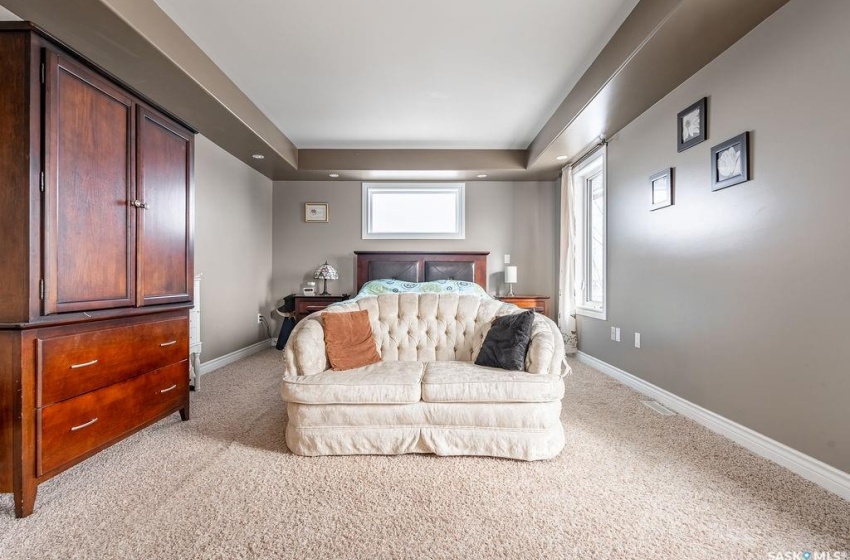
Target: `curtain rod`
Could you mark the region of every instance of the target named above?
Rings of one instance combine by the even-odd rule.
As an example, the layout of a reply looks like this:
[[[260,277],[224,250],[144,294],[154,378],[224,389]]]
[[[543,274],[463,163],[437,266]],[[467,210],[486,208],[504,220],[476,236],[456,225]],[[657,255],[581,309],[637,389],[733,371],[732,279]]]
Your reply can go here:
[[[587,158],[592,155],[595,150],[604,145],[607,145],[608,141],[603,137],[601,135],[597,142],[589,147],[583,152],[582,152],[580,157],[564,166],[565,169],[568,166],[572,166],[574,167],[583,162]]]

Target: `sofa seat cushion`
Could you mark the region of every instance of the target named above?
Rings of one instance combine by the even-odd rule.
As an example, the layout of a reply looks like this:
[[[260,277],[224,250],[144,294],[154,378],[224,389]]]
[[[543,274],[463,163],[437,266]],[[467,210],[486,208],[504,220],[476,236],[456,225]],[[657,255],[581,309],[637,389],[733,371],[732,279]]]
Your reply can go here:
[[[480,366],[470,362],[449,361],[447,362],[430,362],[426,364],[422,385],[422,400],[429,402],[548,402],[562,399],[564,392],[564,384],[561,376],[546,374],[535,374],[519,371],[511,371]]]
[[[421,401],[421,383],[425,364],[417,362],[380,362],[359,368],[340,372],[329,370],[314,375],[294,376],[287,376],[283,378],[282,394],[284,401],[307,404],[407,404]]]
[[[323,428],[332,429],[340,427],[386,429],[397,427],[414,427],[421,428],[438,427],[461,428],[473,431],[480,429],[504,429],[533,432],[546,430],[560,423],[561,400],[539,403],[433,403],[421,401],[413,404],[390,404],[379,406],[364,404],[348,404],[316,405],[293,403],[287,404],[287,412],[291,426],[295,428]]]

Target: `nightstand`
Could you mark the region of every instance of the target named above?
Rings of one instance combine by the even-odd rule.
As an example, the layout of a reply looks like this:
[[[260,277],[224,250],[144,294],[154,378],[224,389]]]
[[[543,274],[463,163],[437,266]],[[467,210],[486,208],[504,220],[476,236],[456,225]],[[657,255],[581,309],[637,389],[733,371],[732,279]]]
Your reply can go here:
[[[534,311],[548,316],[549,310],[549,296],[538,296],[532,295],[522,296],[516,295],[518,296],[507,296],[497,297],[496,299],[504,302],[513,304],[521,308],[534,310]]]
[[[295,296],[295,301],[294,316],[296,323],[305,317],[315,312],[323,310],[330,305],[344,300],[343,296]]]

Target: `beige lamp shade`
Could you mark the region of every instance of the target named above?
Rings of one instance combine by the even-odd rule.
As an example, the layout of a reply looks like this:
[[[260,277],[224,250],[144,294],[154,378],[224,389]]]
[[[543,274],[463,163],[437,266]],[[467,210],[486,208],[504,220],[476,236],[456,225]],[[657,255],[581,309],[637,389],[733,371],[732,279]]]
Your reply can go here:
[[[504,273],[504,279],[505,283],[517,283],[517,266],[506,266]]]

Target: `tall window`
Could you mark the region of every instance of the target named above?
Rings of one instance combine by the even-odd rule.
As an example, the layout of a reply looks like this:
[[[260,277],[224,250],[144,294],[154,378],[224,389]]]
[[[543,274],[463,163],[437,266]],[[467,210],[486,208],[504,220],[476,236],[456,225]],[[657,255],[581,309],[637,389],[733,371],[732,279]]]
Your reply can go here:
[[[362,239],[465,239],[465,183],[363,183],[362,232]]]
[[[606,245],[606,168],[605,164],[606,150],[603,145],[573,168],[574,206],[576,210],[576,313],[601,319],[606,319],[606,274],[607,270]]]

